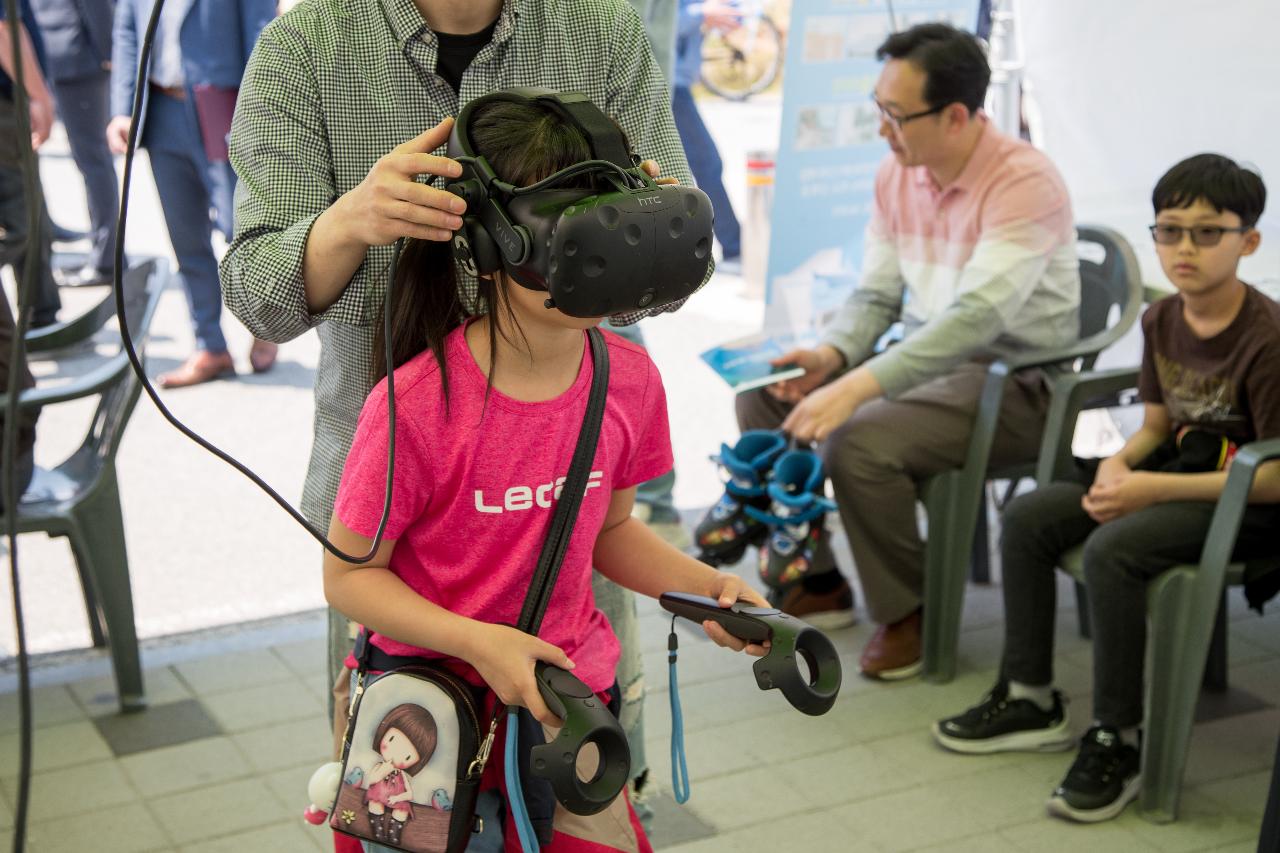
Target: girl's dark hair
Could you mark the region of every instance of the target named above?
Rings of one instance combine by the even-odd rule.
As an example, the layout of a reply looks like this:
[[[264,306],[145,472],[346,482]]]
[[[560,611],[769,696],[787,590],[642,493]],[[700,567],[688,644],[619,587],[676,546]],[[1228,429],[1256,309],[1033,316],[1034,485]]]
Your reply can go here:
[[[403,733],[413,745],[419,756],[419,761],[403,771],[409,775],[415,775],[425,766],[435,749],[437,741],[437,728],[434,718],[426,709],[411,703],[405,703],[395,707],[385,715],[376,730],[373,739],[373,749],[378,753],[383,738],[390,729],[394,728]]]
[[[397,368],[422,351],[431,350],[438,364],[447,401],[448,391],[444,339],[470,315],[490,314],[490,352],[495,355],[498,335],[511,340],[504,321],[515,321],[503,290],[494,278],[477,280],[477,303],[466,306],[458,292],[459,279],[449,242],[408,240],[398,262],[392,311],[392,364]],[[529,185],[565,167],[590,158],[592,149],[582,131],[548,107],[532,102],[494,101],[479,108],[471,116],[470,137],[475,151],[486,158],[499,178],[518,186]],[[381,330],[374,334],[372,370],[375,383],[386,376],[386,362]]]
[[[1174,166],[1161,177],[1153,190],[1152,201],[1156,215],[1163,210],[1189,207],[1202,198],[1218,212],[1228,211],[1238,215],[1244,227],[1252,228],[1265,210],[1266,188],[1259,174],[1220,154],[1202,153],[1185,159]]]
[[[925,23],[890,35],[876,51],[876,59],[904,59],[923,72],[926,77],[923,98],[931,108],[958,102],[964,104],[971,115],[983,105],[990,78],[990,68],[984,52],[975,36],[944,23]]]

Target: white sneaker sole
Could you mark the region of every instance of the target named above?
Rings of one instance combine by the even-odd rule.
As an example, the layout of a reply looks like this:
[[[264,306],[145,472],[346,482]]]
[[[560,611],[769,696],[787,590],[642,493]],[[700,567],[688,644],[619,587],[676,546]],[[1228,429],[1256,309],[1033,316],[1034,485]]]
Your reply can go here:
[[[1096,823],[1112,819],[1119,815],[1129,803],[1136,798],[1141,788],[1141,775],[1136,775],[1125,786],[1118,798],[1107,806],[1093,810],[1080,810],[1073,807],[1062,798],[1057,796],[1051,797],[1046,804],[1048,814],[1082,823]]]
[[[837,630],[855,625],[857,621],[856,613],[854,609],[817,612],[794,617],[819,630],[828,631]]]
[[[931,725],[935,740],[946,749],[962,754],[989,754],[1012,751],[1035,752],[1060,752],[1071,748],[1075,744],[1066,718],[1061,723],[1051,728],[1018,732],[980,740],[958,738],[945,734],[937,721]]]

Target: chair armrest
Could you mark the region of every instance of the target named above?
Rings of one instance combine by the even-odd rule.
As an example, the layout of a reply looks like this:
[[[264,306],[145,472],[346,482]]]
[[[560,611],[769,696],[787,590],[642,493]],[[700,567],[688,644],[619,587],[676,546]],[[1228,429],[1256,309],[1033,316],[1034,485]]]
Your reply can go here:
[[[1010,370],[1014,371],[1037,367],[1043,367],[1097,355],[1116,337],[1108,330],[1102,333],[1083,339],[1072,345],[1049,350],[1039,350],[1004,359]]]
[[[64,348],[90,339],[104,326],[109,318],[115,315],[116,308],[113,290],[108,290],[101,300],[91,308],[70,321],[60,323],[27,332],[25,338],[28,353],[35,354]]]
[[[972,435],[966,458],[966,468],[976,472],[986,472],[991,448],[997,426],[1005,386],[1009,378],[1018,370],[1055,364],[1065,360],[1095,354],[1096,350],[1087,340],[1076,345],[1055,350],[1030,353],[1015,358],[999,359],[989,365],[977,408]],[[1073,374],[1067,374],[1072,380],[1090,374]],[[1134,381],[1136,384],[1136,369],[1134,369]]]
[[[1210,572],[1210,582],[1214,574],[1218,576],[1217,585],[1221,585],[1221,575],[1230,561],[1239,527],[1259,468],[1265,462],[1280,458],[1280,438],[1248,443],[1239,449],[1230,465],[1227,481],[1217,503],[1201,557],[1201,570]]]
[[[34,388],[22,392],[19,397],[19,409],[28,410],[99,394],[117,381],[121,372],[131,369],[127,356],[122,352],[76,379],[48,388]]]
[[[1059,376],[1054,383],[1037,465],[1036,480],[1042,486],[1063,475],[1072,463],[1071,445],[1077,420],[1081,411],[1095,407],[1088,404],[1100,397],[1109,397],[1121,391],[1136,387],[1139,374],[1138,367],[1128,367]]]

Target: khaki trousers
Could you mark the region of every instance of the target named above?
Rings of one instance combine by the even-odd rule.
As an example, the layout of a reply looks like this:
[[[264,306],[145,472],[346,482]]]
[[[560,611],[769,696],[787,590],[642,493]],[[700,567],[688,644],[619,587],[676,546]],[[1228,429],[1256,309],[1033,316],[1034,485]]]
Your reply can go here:
[[[988,365],[971,362],[892,399],[879,399],[863,405],[819,447],[849,541],[869,614],[873,620],[886,625],[912,614],[922,603],[924,573],[924,543],[917,524],[916,504],[922,487],[931,476],[963,466]],[[1050,396],[1043,372],[1030,369],[1016,374],[1005,389],[990,461],[994,467],[1035,461]],[[792,407],[759,389],[737,396],[736,409],[740,429],[777,429]],[[815,575],[836,568],[815,566]]]

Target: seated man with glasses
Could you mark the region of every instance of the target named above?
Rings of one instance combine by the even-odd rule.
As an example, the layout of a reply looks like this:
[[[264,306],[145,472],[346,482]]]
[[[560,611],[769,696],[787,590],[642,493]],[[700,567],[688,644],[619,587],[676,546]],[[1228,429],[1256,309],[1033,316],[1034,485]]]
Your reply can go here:
[[[1083,542],[1085,574],[1093,636],[1093,723],[1081,741],[1078,757],[1048,802],[1050,813],[1088,823],[1113,818],[1138,794],[1147,582],[1178,564],[1197,563],[1237,445],[1280,436],[1280,305],[1237,278],[1237,262],[1257,249],[1261,236],[1254,227],[1265,205],[1265,189],[1260,176],[1219,155],[1202,153],[1176,165],[1160,179],[1153,193],[1156,222],[1151,228],[1162,268],[1179,292],[1152,305],[1142,319],[1145,345],[1138,388],[1144,407],[1144,424],[1113,457],[1080,463],[1075,481],[1053,483],[1016,499],[1005,509],[1002,542],[1003,589],[1006,619],[1004,655],[998,683],[976,707],[933,725],[940,744],[963,754],[1071,748],[1073,742],[1061,693],[1052,688],[1056,566],[1063,552]],[[1280,462],[1261,466],[1237,537],[1235,560],[1273,553],[1280,520]]]
[[[874,88],[881,135],[890,149],[876,175],[873,213],[865,236],[861,280],[815,349],[792,351],[776,361],[803,366],[805,375],[737,397],[737,417],[742,430],[782,428],[799,440],[819,441],[871,616],[879,626],[860,659],[863,674],[880,679],[906,678],[919,672],[924,556],[915,510],[921,485],[934,475],[963,465],[988,363],[994,358],[1070,344],[1078,338],[1080,283],[1072,209],[1064,182],[1048,158],[1025,142],[1001,134],[981,111],[991,71],[974,35],[935,22],[890,35],[876,53],[886,63]],[[807,534],[800,577],[773,591],[775,605],[820,627],[837,628],[853,621],[852,590],[835,566],[822,530]],[[993,466],[1029,462],[1035,459],[1048,402],[1047,386],[1040,370],[1019,373],[1003,402],[991,459]],[[876,342],[898,320],[906,325],[904,341],[876,355]],[[710,519],[699,530],[715,536]]]

